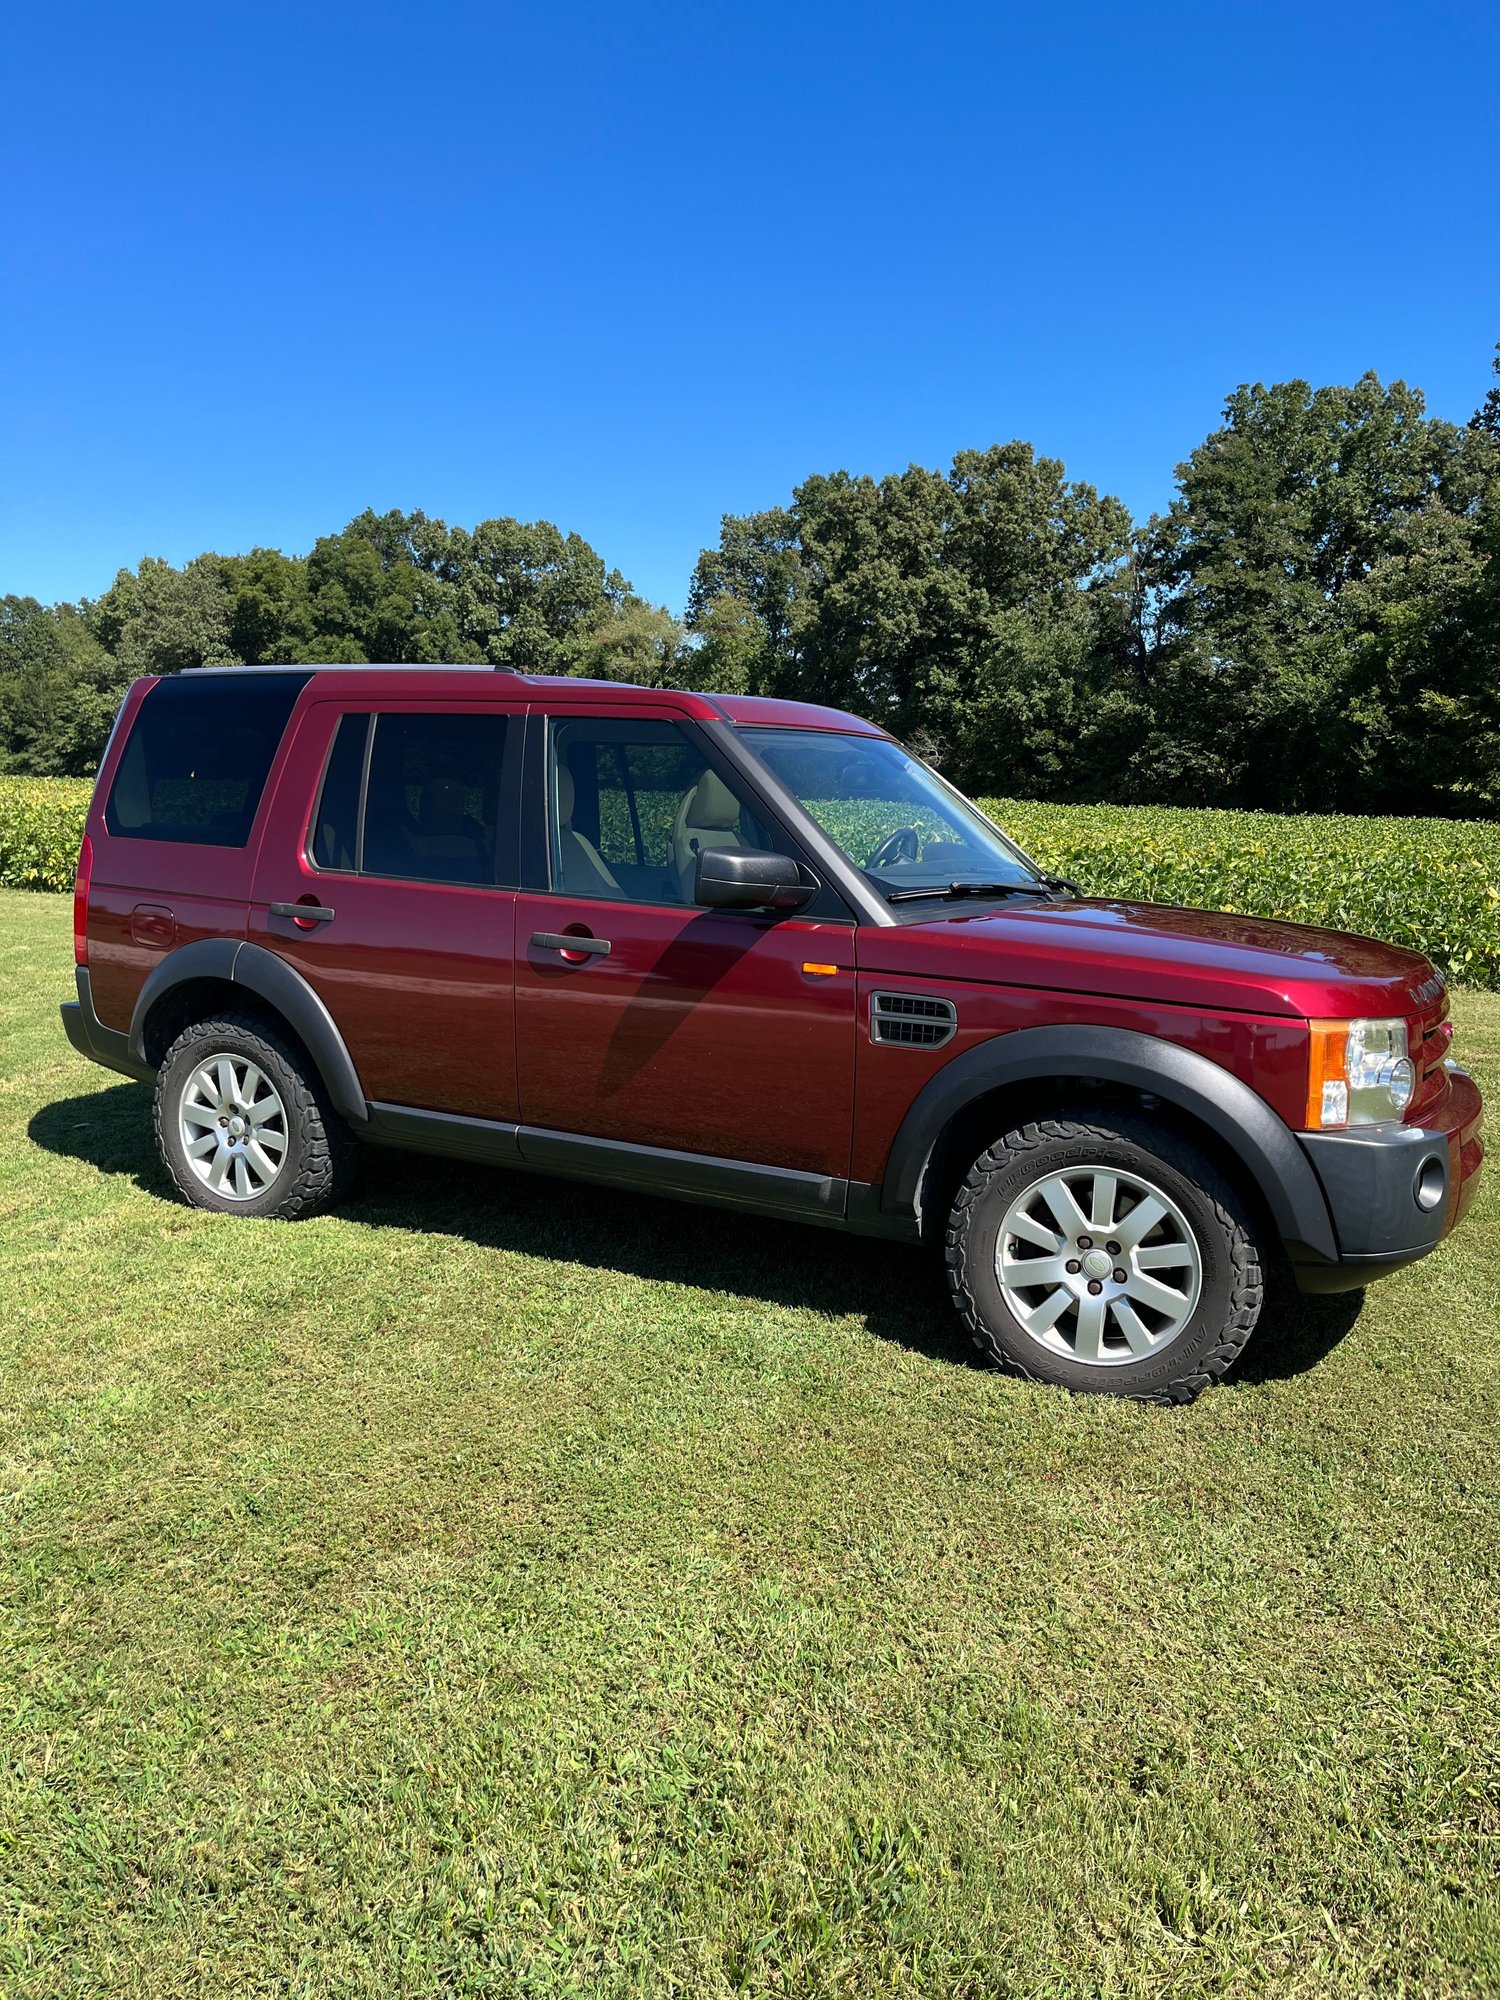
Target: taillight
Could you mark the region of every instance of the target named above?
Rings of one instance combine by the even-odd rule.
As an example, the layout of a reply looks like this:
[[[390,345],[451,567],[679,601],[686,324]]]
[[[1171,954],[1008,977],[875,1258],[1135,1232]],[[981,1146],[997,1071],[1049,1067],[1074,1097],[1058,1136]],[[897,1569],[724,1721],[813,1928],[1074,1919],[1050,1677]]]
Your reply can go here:
[[[73,922],[75,962],[81,966],[87,965],[87,940],[88,908],[93,858],[92,841],[85,833],[80,847],[74,891]]]

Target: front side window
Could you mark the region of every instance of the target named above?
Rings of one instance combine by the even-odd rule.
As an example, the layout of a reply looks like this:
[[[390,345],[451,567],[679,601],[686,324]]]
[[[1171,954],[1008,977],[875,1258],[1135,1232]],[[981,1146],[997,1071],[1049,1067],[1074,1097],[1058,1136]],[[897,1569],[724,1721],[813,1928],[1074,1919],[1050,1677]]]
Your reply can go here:
[[[342,718],[332,746],[313,823],[311,857],[319,868],[433,883],[490,886],[496,884],[506,732],[514,719],[502,714],[395,712],[375,715],[349,714]]]
[[[271,767],[293,707],[308,678],[306,674],[249,671],[219,675],[189,672],[163,679],[148,691],[136,712],[106,803],[105,824],[113,835],[189,844],[242,848],[248,840]]]
[[[1025,856],[937,774],[890,739],[802,729],[750,727],[739,732],[746,743],[838,847],[891,900],[975,892],[1046,888],[1045,881]]]
[[[568,894],[641,903],[693,905],[697,855],[706,847],[770,849],[772,842],[733,784],[710,765],[704,754],[680,727],[667,721],[573,718],[554,721],[549,729],[548,772],[552,886]]]

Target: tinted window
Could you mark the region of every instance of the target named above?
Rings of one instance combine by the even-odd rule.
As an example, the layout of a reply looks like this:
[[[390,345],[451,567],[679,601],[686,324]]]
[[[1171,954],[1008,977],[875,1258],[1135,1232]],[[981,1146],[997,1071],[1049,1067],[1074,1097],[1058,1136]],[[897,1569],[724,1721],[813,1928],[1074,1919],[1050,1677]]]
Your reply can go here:
[[[496,882],[496,847],[507,717],[500,714],[394,714],[377,715],[368,772],[361,866],[363,873],[438,882],[492,884]]]
[[[136,713],[107,801],[105,820],[109,832],[128,837],[232,847],[246,843],[287,719],[308,675],[249,671],[239,674],[186,673],[163,679],[149,691]]]
[[[370,718],[364,714],[351,714],[341,720],[328,763],[313,829],[312,857],[317,867],[352,872],[358,865],[358,824],[366,740]]]

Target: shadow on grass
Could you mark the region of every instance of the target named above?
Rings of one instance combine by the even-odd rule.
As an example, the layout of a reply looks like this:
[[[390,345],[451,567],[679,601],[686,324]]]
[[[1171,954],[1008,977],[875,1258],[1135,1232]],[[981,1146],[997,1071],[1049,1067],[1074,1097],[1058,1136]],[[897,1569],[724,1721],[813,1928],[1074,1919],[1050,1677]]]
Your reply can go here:
[[[857,1315],[872,1333],[939,1362],[967,1367],[981,1364],[948,1302],[937,1261],[931,1251],[651,1196],[392,1150],[369,1150],[357,1189],[338,1212],[359,1225],[462,1239],[480,1245],[841,1316]],[[153,1198],[178,1199],[156,1153],[148,1088],[124,1084],[45,1105],[29,1122],[28,1135],[39,1147],[131,1181]],[[1256,1336],[1227,1383],[1252,1385],[1293,1376],[1314,1367],[1353,1326],[1363,1301],[1360,1291],[1314,1299],[1300,1296],[1286,1274],[1277,1274]]]

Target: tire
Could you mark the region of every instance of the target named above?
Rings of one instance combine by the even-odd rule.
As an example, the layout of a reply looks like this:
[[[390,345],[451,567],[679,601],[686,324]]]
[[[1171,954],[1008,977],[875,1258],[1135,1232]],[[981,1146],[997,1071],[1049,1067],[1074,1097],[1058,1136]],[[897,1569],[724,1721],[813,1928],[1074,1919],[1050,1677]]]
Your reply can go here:
[[[1186,1404],[1228,1371],[1255,1329],[1263,1297],[1262,1263],[1252,1213],[1241,1191],[1204,1152],[1171,1127],[1124,1112],[1093,1123],[1065,1114],[1010,1130],[977,1159],[954,1199],[945,1240],[951,1297],[981,1351],[993,1364],[1032,1381],[1159,1404]]]
[[[169,1048],[158,1070],[154,1109],[155,1134],[161,1158],[179,1194],[192,1205],[224,1213],[289,1220],[309,1216],[331,1205],[351,1187],[357,1168],[358,1144],[331,1106],[321,1080],[305,1053],[263,1018],[228,1014],[186,1027]]]

